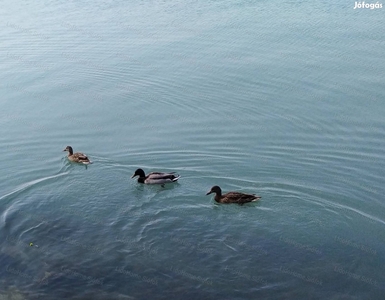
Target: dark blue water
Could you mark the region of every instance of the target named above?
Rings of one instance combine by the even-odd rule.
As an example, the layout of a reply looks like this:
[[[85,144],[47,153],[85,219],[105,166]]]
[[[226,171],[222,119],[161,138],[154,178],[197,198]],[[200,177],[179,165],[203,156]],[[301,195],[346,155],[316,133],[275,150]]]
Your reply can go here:
[[[6,0],[0,11],[0,129],[0,250],[0,299],[383,299],[385,254],[384,153],[385,144],[384,17],[384,9],[353,9],[355,2],[315,1],[207,1],[23,2],[13,2]],[[214,184],[226,191],[240,191],[263,196],[258,203],[242,205],[218,205],[206,193]],[[147,171],[174,171],[182,175],[178,183],[164,187],[139,185],[131,176],[138,167]],[[94,163],[88,166],[71,164],[62,151],[67,145],[86,153]]]

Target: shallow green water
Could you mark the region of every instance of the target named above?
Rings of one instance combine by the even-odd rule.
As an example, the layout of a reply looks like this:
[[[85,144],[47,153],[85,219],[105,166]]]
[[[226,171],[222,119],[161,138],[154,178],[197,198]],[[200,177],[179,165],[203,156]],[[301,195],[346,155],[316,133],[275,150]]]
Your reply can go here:
[[[228,1],[111,2],[5,2],[0,13],[0,74],[1,78],[0,125],[0,227],[1,249],[0,298],[40,299],[382,299],[384,291],[385,220],[384,187],[385,110],[384,9],[353,10],[354,2]],[[220,185],[224,191],[236,190],[262,195],[260,203],[243,205],[218,205],[205,193],[214,185]],[[147,171],[175,171],[182,175],[179,183],[165,187],[140,185],[130,177],[138,166]],[[94,163],[88,167],[69,163],[62,151],[68,144],[90,156]]]

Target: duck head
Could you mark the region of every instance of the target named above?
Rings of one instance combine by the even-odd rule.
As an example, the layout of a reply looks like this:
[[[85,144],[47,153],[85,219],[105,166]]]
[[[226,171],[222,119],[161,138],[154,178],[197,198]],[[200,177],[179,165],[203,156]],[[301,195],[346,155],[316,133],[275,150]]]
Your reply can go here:
[[[220,187],[218,186],[213,186],[210,191],[209,191],[205,194],[208,195],[212,193],[216,193],[214,194],[221,196],[221,194],[222,192]]]
[[[131,178],[133,178],[137,176],[139,176],[141,178],[145,177],[145,172],[141,169],[137,169],[134,174],[133,174]]]
[[[63,151],[63,152],[68,151],[71,156],[73,154],[73,150],[71,146],[67,146]]]

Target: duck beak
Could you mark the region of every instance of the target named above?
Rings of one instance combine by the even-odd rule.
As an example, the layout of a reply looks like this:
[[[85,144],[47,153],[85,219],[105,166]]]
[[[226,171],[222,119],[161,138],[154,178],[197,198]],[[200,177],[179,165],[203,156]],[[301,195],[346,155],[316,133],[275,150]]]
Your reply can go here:
[[[209,191],[205,194],[208,195],[212,193],[211,189],[210,191]]]
[[[63,152],[67,151],[67,149],[64,149]]]
[[[137,175],[134,174],[130,177],[133,178]]]

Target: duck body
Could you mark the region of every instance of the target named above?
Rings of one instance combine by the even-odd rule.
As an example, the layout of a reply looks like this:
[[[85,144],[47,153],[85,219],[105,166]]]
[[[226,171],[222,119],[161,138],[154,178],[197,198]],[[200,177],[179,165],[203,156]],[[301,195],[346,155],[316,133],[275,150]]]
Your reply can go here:
[[[222,191],[220,187],[218,186],[213,186],[210,191],[205,194],[208,195],[212,193],[216,194],[214,198],[216,202],[224,204],[235,203],[241,205],[246,204],[244,203],[254,202],[260,199],[261,197],[254,194],[248,194],[237,192],[229,192],[225,194],[222,195]]]
[[[71,146],[67,146],[63,151],[68,151],[68,156],[67,156],[70,161],[78,163],[86,164],[90,164],[92,163],[89,159],[85,154],[79,152],[73,153],[73,150]]]
[[[145,172],[141,169],[137,169],[131,178],[138,176],[138,181],[139,183],[150,184],[162,184],[176,182],[180,177],[179,175],[174,172],[169,173],[159,172],[153,172],[146,175],[145,176]]]

